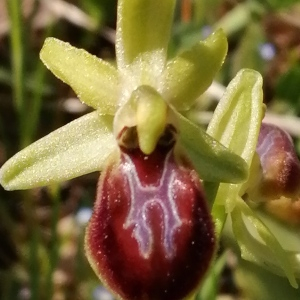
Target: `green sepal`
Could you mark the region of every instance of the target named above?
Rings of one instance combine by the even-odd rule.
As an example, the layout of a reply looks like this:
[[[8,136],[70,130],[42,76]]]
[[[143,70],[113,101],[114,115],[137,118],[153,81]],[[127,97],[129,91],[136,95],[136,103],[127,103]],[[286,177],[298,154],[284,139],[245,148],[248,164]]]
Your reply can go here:
[[[201,128],[197,126],[187,119],[182,115],[174,110],[172,110],[175,116],[177,128],[179,132],[178,145],[183,147],[184,150],[196,170],[200,176],[202,180],[220,182],[240,182],[245,180],[248,176],[246,163],[242,158],[229,150],[209,135]]]
[[[263,107],[262,78],[258,72],[248,69],[242,69],[235,77],[228,86],[225,93],[216,108],[207,129],[207,133],[212,136],[235,153],[243,157],[249,166],[251,165],[253,154],[255,153],[257,141],[264,110]]]
[[[169,103],[170,103],[178,110],[188,110],[195,101],[210,85],[222,65],[226,55],[228,46],[226,37],[223,31],[220,29],[215,32],[205,40],[200,42],[188,50],[179,55],[169,62],[163,75],[164,81],[165,79],[162,93]]]
[[[144,63],[152,63],[152,75],[158,75],[153,73],[157,69],[161,70],[165,63],[165,62],[173,17],[173,13],[176,1],[174,0],[118,0],[118,6],[116,48],[118,67],[122,70],[126,69],[128,65],[132,64],[137,58],[143,66]]]
[[[0,170],[0,182],[3,187],[8,190],[23,189],[28,189],[40,186],[48,185],[73,178],[85,174],[102,169],[104,163],[111,152],[117,147],[115,139],[112,133],[112,129],[113,117],[108,115],[100,115],[95,111],[84,116],[60,128],[22,150],[6,162]]]
[[[119,76],[116,68],[110,64],[90,54],[86,51],[82,49],[78,49],[66,43],[54,38],[47,38],[40,53],[40,58],[46,66],[53,74],[64,82],[71,86],[78,96],[81,101],[90,106],[96,109],[101,113],[106,114],[114,114],[118,106],[119,88]]]
[[[228,86],[224,95],[220,101],[215,111],[207,129],[207,133],[216,139],[230,150],[243,158],[247,164],[249,170],[255,152],[258,136],[263,115],[263,105],[262,82],[261,76],[258,72],[251,70],[245,69],[240,71]],[[237,185],[221,184],[215,200],[215,205],[223,205],[226,203],[227,212],[231,210],[234,205],[235,200],[239,193],[241,185]]]

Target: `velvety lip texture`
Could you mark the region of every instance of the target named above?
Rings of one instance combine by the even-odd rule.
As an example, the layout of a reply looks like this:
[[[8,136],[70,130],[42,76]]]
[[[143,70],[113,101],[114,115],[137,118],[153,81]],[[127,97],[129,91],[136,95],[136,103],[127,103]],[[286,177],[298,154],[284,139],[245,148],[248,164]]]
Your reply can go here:
[[[183,298],[196,288],[207,270],[214,252],[215,245],[214,228],[200,181],[196,172],[174,156],[174,143],[164,144],[159,143],[154,152],[149,155],[144,155],[138,147],[131,149],[121,147],[119,160],[111,164],[102,174],[100,178],[94,212],[87,231],[86,246],[90,261],[97,274],[101,274],[101,279],[122,299],[141,299],[145,300],[166,299],[174,300]]]

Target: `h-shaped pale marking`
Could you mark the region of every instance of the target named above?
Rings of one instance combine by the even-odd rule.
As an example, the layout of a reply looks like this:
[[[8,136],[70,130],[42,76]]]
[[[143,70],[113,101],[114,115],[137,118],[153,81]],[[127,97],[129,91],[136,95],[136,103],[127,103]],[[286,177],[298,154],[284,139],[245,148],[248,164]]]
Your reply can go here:
[[[172,163],[169,163],[171,156],[171,150],[166,157],[164,162],[163,171],[158,185],[149,185],[143,186],[140,180],[135,166],[131,159],[128,155],[124,154],[126,162],[124,167],[127,169],[125,173],[129,183],[130,188],[131,200],[130,210],[123,228],[127,228],[132,225],[134,225],[133,234],[138,243],[140,252],[145,258],[149,257],[151,251],[153,240],[153,234],[147,219],[147,209],[154,205],[159,205],[163,212],[163,241],[166,257],[171,258],[174,254],[173,236],[175,229],[181,225],[182,223],[179,217],[175,201],[176,194],[175,196],[172,188],[175,175]]]

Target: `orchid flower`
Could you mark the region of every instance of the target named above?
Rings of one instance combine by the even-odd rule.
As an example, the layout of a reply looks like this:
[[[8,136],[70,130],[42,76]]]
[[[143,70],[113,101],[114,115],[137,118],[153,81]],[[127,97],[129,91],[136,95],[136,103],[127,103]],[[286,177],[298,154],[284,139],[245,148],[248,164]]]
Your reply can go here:
[[[101,280],[121,299],[182,299],[191,295],[202,281],[214,256],[218,238],[227,215],[231,216],[236,236],[244,247],[245,216],[257,225],[256,217],[247,203],[243,201],[240,194],[248,178],[256,148],[263,113],[261,76],[253,70],[242,70],[234,78],[217,108],[206,132],[184,116],[184,112],[192,107],[199,96],[208,88],[223,62],[227,51],[227,40],[222,30],[218,30],[210,36],[172,59],[167,61],[167,50],[176,0],[118,0],[118,11],[116,45],[117,67],[57,39],[49,38],[45,41],[40,56],[45,65],[60,79],[71,86],[81,101],[92,107],[94,111],[68,124],[22,150],[4,164],[0,171],[0,182],[6,190],[33,188],[52,184],[95,171],[101,171],[93,215],[86,231],[86,253],[92,267]],[[262,225],[258,230],[264,242],[263,250],[274,254],[291,281],[295,285],[292,269],[277,241]],[[277,248],[269,251],[269,246]]]
[[[299,229],[288,225],[294,225],[296,218],[299,226],[300,218],[296,211],[300,195],[300,163],[295,152],[292,139],[286,132],[274,125],[261,123],[257,144],[246,139],[241,132],[233,133],[228,122],[228,130],[220,129],[220,125],[225,122],[223,112],[226,107],[234,105],[234,97],[227,92],[217,108],[207,130],[209,134],[216,138],[234,152],[241,155],[249,165],[250,175],[246,183],[236,184],[221,183],[217,193],[212,211],[217,226],[222,227],[224,223],[224,215],[226,215],[235,240],[239,247],[242,258],[261,266],[278,275],[286,276],[294,288],[298,287],[297,279],[300,279],[300,240]],[[249,124],[240,124],[246,126],[250,132],[257,129],[258,123],[253,122]],[[239,145],[233,142],[231,136],[240,141]],[[286,223],[278,222],[275,217],[283,219]],[[222,228],[218,228],[219,233]],[[245,149],[241,148],[243,144]],[[234,79],[231,84],[234,84]]]

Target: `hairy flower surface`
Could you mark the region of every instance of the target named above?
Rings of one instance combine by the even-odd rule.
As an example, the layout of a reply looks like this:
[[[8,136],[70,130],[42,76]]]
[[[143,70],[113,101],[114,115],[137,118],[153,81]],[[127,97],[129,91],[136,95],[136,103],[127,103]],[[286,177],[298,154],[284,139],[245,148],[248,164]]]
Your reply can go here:
[[[247,179],[255,151],[263,112],[261,76],[256,71],[241,70],[229,85],[216,110],[206,132],[184,116],[184,112],[192,107],[198,97],[208,88],[223,62],[227,51],[227,40],[222,30],[218,30],[203,41],[198,42],[192,48],[167,61],[167,51],[176,0],[119,0],[116,43],[116,55],[117,67],[59,40],[52,38],[46,40],[40,55],[43,62],[55,75],[73,88],[80,100],[96,110],[60,128],[22,150],[4,164],[0,171],[0,182],[6,190],[34,188],[55,183],[95,171],[101,171],[94,211],[86,235],[86,250],[88,258],[96,273],[120,299],[181,299],[187,297],[202,280],[214,256],[216,242],[227,215],[232,216],[234,231],[242,248],[248,246],[245,236],[247,217],[253,219],[252,211],[240,196]],[[280,263],[292,282],[293,278],[289,263],[277,246],[276,258],[282,259]],[[274,244],[272,239],[265,239],[264,249],[257,257],[265,256]],[[217,233],[216,237],[209,207],[211,205]]]
[[[174,152],[174,140],[169,141],[169,133],[160,139],[155,150],[150,155],[146,155],[138,148],[120,148],[120,156],[116,161],[110,162],[105,171],[101,174],[93,216],[87,230],[86,241],[86,247],[89,259],[95,271],[108,286],[123,299],[182,299],[197,287],[206,272],[214,254],[215,245],[214,228],[212,220],[206,201],[203,189],[197,174],[186,162],[185,158],[176,156]]]
[[[139,143],[142,151],[148,154],[153,151],[160,136],[167,124],[173,123],[178,131],[178,137],[192,163],[202,179],[212,181],[239,182],[247,177],[247,169],[244,161],[183,116],[180,112],[191,107],[197,98],[207,89],[223,62],[227,51],[227,40],[222,30],[217,31],[205,40],[199,42],[190,49],[167,61],[167,49],[171,29],[175,0],[167,0],[162,2],[158,0],[119,0],[118,5],[118,12],[116,50],[117,67],[67,43],[51,38],[47,38],[40,54],[42,61],[56,76],[71,86],[82,101],[96,110],[66,125],[26,148],[8,161],[2,168],[0,174],[1,183],[7,190],[32,188],[58,182],[103,169],[106,160],[117,147],[116,138],[124,127],[137,126]]]

